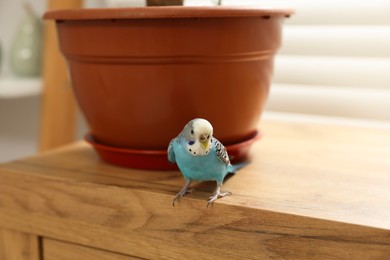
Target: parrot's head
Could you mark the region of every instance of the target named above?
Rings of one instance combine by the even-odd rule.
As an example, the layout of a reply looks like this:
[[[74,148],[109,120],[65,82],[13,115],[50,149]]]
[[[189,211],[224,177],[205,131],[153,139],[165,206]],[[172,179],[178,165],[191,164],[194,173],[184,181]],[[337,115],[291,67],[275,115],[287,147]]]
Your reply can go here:
[[[187,149],[191,154],[196,155],[206,155],[212,149],[211,141],[213,134],[213,128],[211,123],[204,119],[199,118],[192,120],[188,123],[184,129],[184,135],[187,141]]]

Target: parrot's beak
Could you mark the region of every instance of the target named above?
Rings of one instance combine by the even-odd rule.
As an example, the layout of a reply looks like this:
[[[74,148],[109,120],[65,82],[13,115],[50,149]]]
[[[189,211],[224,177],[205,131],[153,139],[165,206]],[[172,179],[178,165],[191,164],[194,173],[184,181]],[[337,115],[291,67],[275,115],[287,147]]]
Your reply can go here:
[[[207,139],[204,141],[200,141],[201,148],[202,147],[204,150],[208,150],[209,144],[208,140]]]
[[[201,145],[201,147],[205,150],[207,150],[209,146],[209,141],[207,137],[207,135],[201,135],[199,141]]]

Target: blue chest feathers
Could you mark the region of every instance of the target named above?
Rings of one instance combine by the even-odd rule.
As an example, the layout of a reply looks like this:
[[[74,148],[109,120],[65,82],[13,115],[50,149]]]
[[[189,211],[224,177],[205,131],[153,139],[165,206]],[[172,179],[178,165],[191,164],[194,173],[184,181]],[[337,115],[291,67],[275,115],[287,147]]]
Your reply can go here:
[[[224,178],[228,171],[227,169],[227,165],[217,158],[215,148],[214,146],[209,153],[205,155],[198,156],[191,154],[187,151],[187,144],[184,142],[175,142],[173,145],[173,149],[175,154],[176,162],[184,177],[189,180],[213,180],[222,182]]]

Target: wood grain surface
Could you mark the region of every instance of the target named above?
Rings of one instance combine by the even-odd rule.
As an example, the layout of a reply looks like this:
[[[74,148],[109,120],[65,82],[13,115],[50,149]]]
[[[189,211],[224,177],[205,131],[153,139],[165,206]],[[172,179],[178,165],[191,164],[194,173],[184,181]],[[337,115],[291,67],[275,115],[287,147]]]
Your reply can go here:
[[[222,189],[231,191],[233,195],[217,201],[213,207],[207,208],[206,201],[215,187],[215,183],[209,182],[196,184],[197,191],[181,200],[177,207],[172,207],[172,198],[184,183],[179,172],[140,171],[112,166],[101,162],[91,147],[83,142],[40,155],[0,166],[0,226],[6,227],[42,236],[144,258],[160,259],[197,258],[254,258],[261,259],[276,258],[299,259],[307,258],[326,259],[386,259],[390,254],[390,131],[348,127],[266,121],[261,127],[265,136],[253,148],[251,154],[252,163],[227,180]]]

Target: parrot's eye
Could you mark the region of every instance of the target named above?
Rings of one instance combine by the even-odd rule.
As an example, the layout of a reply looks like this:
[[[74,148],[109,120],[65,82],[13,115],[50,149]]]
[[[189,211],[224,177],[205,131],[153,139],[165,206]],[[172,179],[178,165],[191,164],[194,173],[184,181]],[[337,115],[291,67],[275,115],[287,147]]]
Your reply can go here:
[[[210,139],[210,135],[209,136],[208,134],[207,139]]]
[[[192,129],[191,132],[192,136],[194,133],[194,131]]]

